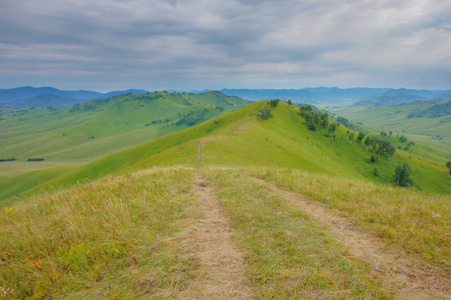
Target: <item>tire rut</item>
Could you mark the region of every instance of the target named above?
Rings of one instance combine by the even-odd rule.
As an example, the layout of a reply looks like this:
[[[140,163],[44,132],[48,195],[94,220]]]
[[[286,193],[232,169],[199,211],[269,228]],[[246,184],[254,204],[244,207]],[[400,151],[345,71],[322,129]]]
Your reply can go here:
[[[321,224],[325,225],[330,228],[336,239],[346,247],[351,255],[372,266],[374,272],[384,279],[385,283],[391,285],[396,294],[396,297],[402,299],[451,299],[451,281],[449,277],[440,276],[437,272],[423,270],[412,262],[405,258],[407,254],[400,249],[390,250],[381,242],[376,240],[345,218],[338,216],[326,208],[321,206],[298,193],[288,191],[266,181],[246,174],[241,174],[252,179],[256,182],[267,187],[288,201],[293,205],[303,210]]]
[[[189,289],[184,293],[187,299],[250,299],[252,295],[251,289],[248,286],[248,280],[245,274],[245,266],[244,255],[234,246],[233,237],[236,233],[231,225],[229,220],[221,211],[220,205],[212,187],[209,182],[204,179],[201,174],[197,173],[194,188],[193,186],[195,197],[199,200],[197,205],[193,208],[198,214],[195,225],[184,239],[185,251],[185,255],[194,259],[198,262],[200,270],[197,276]]]

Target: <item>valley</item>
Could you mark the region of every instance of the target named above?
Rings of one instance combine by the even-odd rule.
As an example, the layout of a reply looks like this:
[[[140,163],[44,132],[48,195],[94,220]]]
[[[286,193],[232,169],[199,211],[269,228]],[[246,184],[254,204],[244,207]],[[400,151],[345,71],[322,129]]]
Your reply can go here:
[[[197,95],[159,92],[147,95],[122,95],[111,99],[90,102],[75,109],[53,111],[46,109],[27,110],[20,116],[4,115],[7,130],[0,135],[9,154],[17,156],[18,161],[2,162],[1,192],[0,233],[0,285],[5,298],[94,298],[98,297],[143,299],[148,298],[273,299],[301,298],[356,299],[449,299],[451,282],[449,274],[451,255],[449,244],[451,188],[445,162],[451,151],[437,148],[431,154],[421,142],[409,147],[395,135],[384,134],[355,123],[339,124],[335,116],[329,114],[329,122],[337,128],[333,132],[321,122],[311,130],[312,115],[302,114],[299,107],[281,102],[270,108],[266,101],[249,104],[240,99],[213,92]],[[371,159],[377,149],[369,148],[352,128],[365,132],[365,138],[382,139],[397,148],[392,157],[381,151],[374,163]],[[408,188],[397,187],[394,178],[396,166],[409,163],[413,184]],[[46,158],[43,162],[25,162],[29,156]],[[268,108],[272,116],[265,120],[259,117]],[[326,115],[320,110],[314,110],[315,115]],[[33,170],[30,163],[43,165]]]

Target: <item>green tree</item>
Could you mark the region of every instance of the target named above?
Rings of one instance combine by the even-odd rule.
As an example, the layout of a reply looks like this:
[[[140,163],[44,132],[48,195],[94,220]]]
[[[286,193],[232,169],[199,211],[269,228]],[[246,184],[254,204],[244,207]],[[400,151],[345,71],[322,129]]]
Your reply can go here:
[[[319,115],[317,114],[315,114],[313,120],[314,124],[317,125],[321,123],[321,119]]]
[[[402,187],[407,187],[413,184],[413,182],[410,178],[410,176],[412,172],[410,166],[406,163],[403,164],[398,166],[395,171],[395,178],[396,184]]]
[[[352,134],[351,132],[349,136],[350,144],[352,144],[353,140],[354,142],[355,136],[354,132],[352,132]]]
[[[403,143],[407,142],[407,137],[406,137],[403,135],[402,134],[400,138],[399,136],[399,141]]]
[[[379,177],[380,175],[380,170],[377,168],[375,168],[373,172],[373,173],[375,177]]]
[[[336,127],[335,123],[331,123],[329,126],[329,129],[328,129],[330,137],[332,137],[332,135],[336,130],[337,127]]]
[[[369,146],[370,148],[371,142],[371,137],[369,136],[367,136],[364,142],[366,146],[366,151],[368,151]]]
[[[280,99],[273,99],[275,100],[270,100],[270,105],[272,108],[276,108],[278,105],[280,101]]]
[[[446,166],[449,170],[450,180],[451,178],[451,161],[447,161]]]
[[[361,143],[361,141],[365,138],[365,134],[363,132],[359,132],[358,136],[357,137],[357,143]]]
[[[268,119],[273,117],[273,116],[269,107],[267,106],[266,105],[263,109],[259,110],[258,110],[257,114],[258,118],[262,119],[263,120],[268,120]]]
[[[289,99],[288,101],[288,105],[293,105],[292,101]]]

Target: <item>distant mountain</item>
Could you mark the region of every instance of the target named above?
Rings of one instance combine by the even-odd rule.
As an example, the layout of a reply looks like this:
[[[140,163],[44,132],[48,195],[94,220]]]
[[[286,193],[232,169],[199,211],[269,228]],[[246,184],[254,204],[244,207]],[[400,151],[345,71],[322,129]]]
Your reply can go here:
[[[398,105],[409,102],[417,100],[424,100],[425,98],[419,96],[409,95],[411,94],[397,93],[399,94],[394,94],[390,96],[384,94],[384,95],[373,97],[365,100],[359,101],[354,104],[355,106],[364,105],[368,104],[376,106],[389,106]]]
[[[80,99],[76,99],[67,97],[63,97],[51,94],[39,94],[39,95],[23,100],[19,100],[3,104],[2,106],[14,109],[20,109],[30,107],[43,107],[62,108],[66,108],[80,103]]]
[[[144,94],[148,92],[144,90],[133,89],[122,91],[114,91],[107,93],[102,93],[91,91],[82,90],[72,91],[59,90],[52,87],[43,87],[37,88],[28,86],[10,89],[0,89],[0,106],[15,108],[23,108],[32,106],[39,107],[50,107],[63,108],[73,106],[71,105],[87,102],[96,99],[104,99],[127,93]]]
[[[227,95],[237,96],[248,100],[257,101],[278,98],[285,101],[289,99],[296,103],[325,103],[352,102],[360,100],[380,94],[389,90],[388,88],[358,88],[342,89],[334,87],[332,88],[321,87],[317,88],[291,89],[224,89],[220,91]]]

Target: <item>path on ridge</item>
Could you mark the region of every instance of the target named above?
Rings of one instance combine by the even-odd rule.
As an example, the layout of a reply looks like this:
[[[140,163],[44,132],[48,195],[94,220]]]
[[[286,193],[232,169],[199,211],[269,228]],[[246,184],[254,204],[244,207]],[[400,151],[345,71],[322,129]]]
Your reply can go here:
[[[314,218],[319,223],[325,225],[330,228],[336,239],[348,248],[350,254],[367,263],[372,266],[374,271],[380,273],[381,277],[385,278],[386,284],[392,284],[400,299],[451,299],[451,280],[448,278],[439,278],[438,274],[432,273],[421,269],[404,257],[407,255],[400,250],[387,250],[384,246],[382,242],[375,240],[361,229],[354,225],[348,220],[335,214],[328,209],[319,205],[315,202],[308,199],[300,194],[283,189],[267,181],[246,174],[242,174],[267,187],[283,198],[287,200],[293,205],[304,211]]]
[[[198,201],[193,208],[197,213],[196,222],[190,232],[185,238],[183,242],[185,255],[193,257],[198,261],[200,270],[199,277],[195,279],[191,286],[185,293],[189,299],[250,299],[252,294],[245,271],[244,255],[238,250],[233,241],[233,236],[237,235],[230,223],[230,221],[222,212],[217,198],[212,187],[210,186],[210,182],[206,181],[200,173],[195,173],[195,183],[193,187],[195,197]]]

